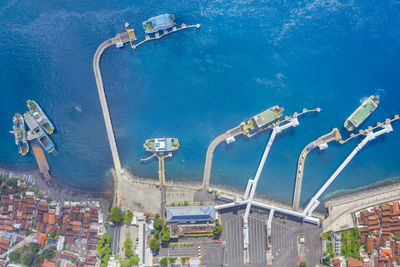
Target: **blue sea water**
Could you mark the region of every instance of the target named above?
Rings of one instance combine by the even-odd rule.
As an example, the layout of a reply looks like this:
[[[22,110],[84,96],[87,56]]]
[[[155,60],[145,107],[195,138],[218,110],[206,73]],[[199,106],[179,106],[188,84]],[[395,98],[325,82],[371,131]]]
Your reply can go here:
[[[279,136],[273,145],[257,189],[259,193],[287,202],[292,199],[297,159],[300,152],[306,144],[338,126],[344,136],[343,122],[366,96],[377,93],[382,101],[378,108],[364,123],[364,127],[400,113],[400,2],[395,0],[381,1],[254,1],[248,0],[214,1],[47,1],[5,0],[0,3],[0,67],[0,146],[0,167],[30,170],[37,167],[32,153],[23,158],[17,153],[12,135],[7,132],[12,126],[12,117],[15,112],[24,113],[26,99],[36,99],[57,128],[52,136],[58,152],[47,156],[53,177],[69,185],[90,190],[101,190],[112,185],[109,170],[113,165],[92,68],[92,59],[97,46],[105,40],[124,30],[124,23],[129,22],[141,40],[144,36],[140,23],[149,17],[163,13],[174,13],[178,23],[201,24],[201,28],[182,31],[143,45],[137,49],[112,47],[105,52],[101,60],[102,74],[122,164],[128,166],[139,176],[157,177],[157,163],[140,164],[139,159],[147,156],[142,145],[147,138],[169,136],[179,138],[181,145],[179,152],[166,162],[166,178],[201,179],[207,146],[216,136],[275,104],[285,107],[287,116],[304,108],[322,107],[321,114],[300,117],[300,126]],[[393,123],[394,131],[368,144],[340,175],[326,193],[355,188],[400,175],[400,122]],[[244,188],[248,179],[254,175],[269,135],[265,133],[253,138],[240,138],[232,145],[223,144],[216,149],[211,181]],[[307,158],[304,175],[302,202],[308,200],[334,171],[361,139],[343,145],[332,144],[323,152],[313,151]],[[75,110],[78,105],[83,112]]]

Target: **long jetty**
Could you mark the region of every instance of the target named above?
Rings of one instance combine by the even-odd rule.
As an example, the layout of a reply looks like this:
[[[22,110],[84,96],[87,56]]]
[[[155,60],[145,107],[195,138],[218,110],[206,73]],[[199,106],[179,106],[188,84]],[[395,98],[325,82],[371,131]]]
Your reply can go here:
[[[45,177],[46,181],[50,181],[52,178],[49,173],[50,169],[45,155],[44,152],[41,147],[35,144],[32,144],[32,150],[34,154],[37,164],[39,168],[40,173]]]
[[[295,188],[293,200],[293,209],[298,211],[299,207],[301,193],[303,173],[304,173],[304,167],[305,161],[309,153],[310,152],[317,147],[324,145],[332,141],[337,141],[341,140],[341,136],[338,129],[334,128],[330,133],[326,134],[311,142],[304,148],[300,154],[298,161],[297,167],[296,178]]]
[[[178,29],[174,26],[175,30],[164,32],[164,34],[160,36],[158,33],[155,36],[158,38],[152,38],[147,35],[145,40],[136,45],[132,43],[137,40],[133,29],[128,29],[129,24],[125,23],[126,32],[120,33],[116,35],[116,36],[105,41],[98,47],[95,53],[93,60],[93,69],[96,81],[100,102],[105,123],[106,129],[114,164],[114,166],[116,173],[116,178],[120,177],[122,170],[115,138],[110,115],[103,84],[100,68],[100,59],[105,50],[115,44],[118,47],[122,47],[125,43],[129,42],[132,48],[135,48],[146,41],[157,39],[169,33],[184,29],[196,27],[199,28],[200,26],[199,24],[195,25],[188,25],[182,24],[181,28]],[[117,194],[115,195],[116,199],[118,199]]]

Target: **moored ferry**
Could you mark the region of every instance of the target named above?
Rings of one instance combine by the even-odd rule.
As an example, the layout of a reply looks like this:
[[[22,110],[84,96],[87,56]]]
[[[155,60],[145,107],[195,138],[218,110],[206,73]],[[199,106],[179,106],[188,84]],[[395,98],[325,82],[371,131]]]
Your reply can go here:
[[[378,96],[374,96],[372,95],[363,101],[361,105],[348,117],[344,124],[344,127],[349,131],[351,131],[358,127],[378,106],[379,102],[379,98]]]
[[[51,153],[54,149],[54,145],[52,141],[47,135],[43,129],[42,129],[34,118],[34,116],[29,112],[25,112],[24,114],[24,118],[26,123],[31,131],[34,135],[34,136],[48,153]]]
[[[13,129],[12,133],[14,134],[15,139],[15,143],[17,146],[19,152],[22,156],[26,155],[29,151],[29,145],[27,139],[27,135],[25,127],[24,120],[21,114],[17,113],[16,113],[13,118]]]
[[[171,14],[163,14],[158,16],[150,18],[142,23],[144,30],[145,28],[145,33],[148,34],[155,33],[159,31],[164,30],[171,28],[176,25],[175,21],[175,17]]]
[[[54,126],[53,125],[45,114],[42,110],[40,106],[33,100],[28,100],[27,103],[28,109],[29,107],[30,112],[33,116],[36,121],[44,130],[47,134],[52,134],[54,130]]]
[[[155,153],[158,152],[170,152],[178,150],[180,144],[177,138],[156,138],[152,139],[147,139],[145,142],[144,146],[146,150],[146,151]]]
[[[256,130],[268,125],[276,120],[282,116],[282,112],[284,111],[284,108],[277,105],[276,105],[256,115],[249,119],[247,123],[249,127],[249,129],[254,130]]]

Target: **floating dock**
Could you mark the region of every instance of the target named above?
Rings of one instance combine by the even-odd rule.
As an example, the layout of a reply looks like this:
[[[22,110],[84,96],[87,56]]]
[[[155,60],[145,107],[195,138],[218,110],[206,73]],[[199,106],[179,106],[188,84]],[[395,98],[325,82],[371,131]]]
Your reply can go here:
[[[297,166],[296,179],[294,195],[293,200],[293,209],[298,212],[299,206],[301,193],[302,181],[304,170],[304,164],[306,159],[308,155],[314,148],[319,147],[320,150],[327,148],[327,144],[332,141],[341,141],[341,136],[338,129],[334,128],[331,132],[327,134],[322,136],[308,144],[302,151],[299,157]]]
[[[49,173],[50,169],[46,157],[42,148],[36,144],[32,144],[31,146],[38,166],[40,171],[40,173],[42,173],[46,180],[46,181],[50,181],[52,178]]]

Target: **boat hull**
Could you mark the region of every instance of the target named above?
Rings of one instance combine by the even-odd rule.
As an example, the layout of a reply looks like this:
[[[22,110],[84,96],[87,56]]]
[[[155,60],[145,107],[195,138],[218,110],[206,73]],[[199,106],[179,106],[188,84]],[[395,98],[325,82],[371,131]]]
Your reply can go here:
[[[344,128],[348,131],[352,131],[364,122],[373,112],[378,106],[379,102],[379,98],[376,96],[370,96],[362,102],[362,104],[348,117],[344,123]]]

